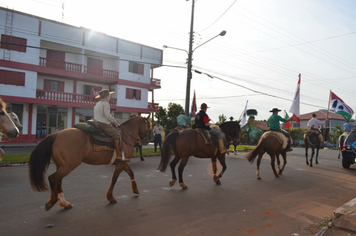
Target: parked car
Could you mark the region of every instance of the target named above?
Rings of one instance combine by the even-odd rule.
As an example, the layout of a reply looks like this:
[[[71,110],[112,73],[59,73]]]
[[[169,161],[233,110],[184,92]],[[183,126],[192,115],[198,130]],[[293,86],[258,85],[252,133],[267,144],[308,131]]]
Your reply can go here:
[[[356,130],[353,130],[348,136],[345,141],[342,148],[342,166],[345,168],[349,168],[351,164],[352,164],[356,163]]]
[[[334,144],[334,145],[327,141],[324,142],[324,147],[327,148],[336,148],[336,144]]]

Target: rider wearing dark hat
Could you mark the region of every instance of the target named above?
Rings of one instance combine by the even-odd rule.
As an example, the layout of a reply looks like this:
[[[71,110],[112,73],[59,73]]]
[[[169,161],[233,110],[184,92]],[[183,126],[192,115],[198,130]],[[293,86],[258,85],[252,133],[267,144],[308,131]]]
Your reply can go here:
[[[195,123],[195,124],[197,128],[201,128],[207,130],[218,138],[219,146],[220,153],[223,154],[228,152],[225,147],[223,143],[223,139],[224,137],[222,133],[215,129],[211,129],[210,126],[211,124],[209,123],[210,119],[208,115],[206,114],[207,108],[209,108],[206,103],[202,103],[200,108],[201,110],[196,114]]]
[[[111,91],[110,93],[108,89],[104,89],[99,92],[99,94],[94,98],[100,98],[100,101],[95,105],[94,110],[94,119],[97,123],[100,128],[107,134],[114,139],[116,154],[116,159],[120,161],[122,161],[122,154],[120,150],[120,136],[119,131],[115,128],[119,125],[117,121],[115,119],[110,112],[110,106],[109,102],[111,97],[112,92]]]
[[[288,141],[287,152],[292,151],[291,146],[289,133],[288,133],[284,130],[280,128],[280,122],[287,122],[293,119],[293,117],[289,117],[288,119],[285,119],[278,115],[278,111],[282,111],[277,108],[273,108],[273,109],[269,111],[273,113],[269,118],[267,121],[267,124],[269,128],[269,130],[279,132],[284,134],[288,139]]]
[[[229,119],[231,120],[229,121],[234,121],[232,120],[234,119],[232,115]]]

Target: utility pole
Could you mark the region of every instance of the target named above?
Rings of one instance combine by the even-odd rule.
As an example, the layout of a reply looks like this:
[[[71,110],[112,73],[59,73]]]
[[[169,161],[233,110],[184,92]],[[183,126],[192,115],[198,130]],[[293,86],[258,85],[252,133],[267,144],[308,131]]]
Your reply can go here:
[[[188,57],[187,68],[187,79],[186,92],[185,109],[185,113],[188,117],[189,115],[189,111],[190,89],[190,85],[192,77],[192,70],[191,72],[192,66],[192,57],[193,51],[192,47],[193,43],[193,36],[194,32],[193,31],[194,13],[194,8],[195,0],[192,0],[191,20],[190,30],[189,45]]]

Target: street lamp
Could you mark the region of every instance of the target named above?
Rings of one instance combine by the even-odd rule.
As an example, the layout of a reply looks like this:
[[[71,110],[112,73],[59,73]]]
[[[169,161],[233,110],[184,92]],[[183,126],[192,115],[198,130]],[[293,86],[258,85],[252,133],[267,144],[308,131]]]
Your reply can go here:
[[[217,35],[206,41],[195,48],[193,50],[190,45],[190,47],[189,52],[183,49],[178,48],[165,45],[163,45],[163,48],[168,48],[177,50],[184,51],[186,52],[188,56],[187,63],[187,79],[186,92],[185,109],[185,113],[188,117],[189,115],[189,108],[190,90],[190,81],[192,78],[192,71],[191,73],[192,67],[192,60],[193,52],[198,48],[212,40],[217,37],[226,35],[226,31],[224,30]],[[192,41],[192,36],[191,39]]]

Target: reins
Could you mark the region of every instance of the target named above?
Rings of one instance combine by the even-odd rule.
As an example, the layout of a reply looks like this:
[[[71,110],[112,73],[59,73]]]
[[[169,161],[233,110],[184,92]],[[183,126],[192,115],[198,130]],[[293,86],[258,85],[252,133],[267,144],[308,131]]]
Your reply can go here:
[[[139,136],[137,135],[139,137],[137,137],[133,134],[132,134],[130,130],[126,129],[126,127],[120,127],[122,128],[120,129],[125,128],[127,133],[132,137],[133,137],[136,142],[135,144],[134,144],[129,141],[128,141],[122,137],[122,140],[127,144],[134,147],[138,144],[139,144],[141,140]],[[145,123],[146,131],[146,137],[149,131],[149,128],[147,122],[147,120],[143,118],[141,119],[144,119]]]

